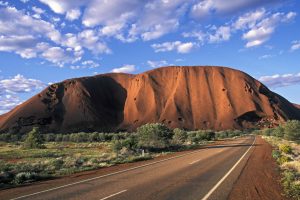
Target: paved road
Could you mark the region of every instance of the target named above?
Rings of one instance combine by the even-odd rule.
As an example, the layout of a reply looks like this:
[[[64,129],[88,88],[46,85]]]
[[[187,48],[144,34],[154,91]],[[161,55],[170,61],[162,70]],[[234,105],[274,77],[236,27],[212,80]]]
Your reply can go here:
[[[186,153],[171,159],[165,160],[161,160],[153,164],[147,163],[145,167],[137,163],[133,170],[132,167],[98,177],[94,177],[88,180],[82,178],[80,183],[70,183],[70,185],[56,185],[60,188],[53,189],[49,188],[41,191],[30,190],[30,186],[26,187],[26,191],[15,193],[11,191],[7,197],[0,192],[0,199],[13,198],[36,200],[48,200],[70,199],[74,200],[78,199],[91,200],[95,199],[100,200],[108,199],[112,200],[121,199],[119,200],[168,199],[172,200],[181,199],[185,200],[194,199],[226,199],[246,162],[252,151],[252,146],[255,142],[255,136],[250,136],[229,141],[221,145],[211,146],[211,147]],[[33,191],[38,193],[32,195]]]

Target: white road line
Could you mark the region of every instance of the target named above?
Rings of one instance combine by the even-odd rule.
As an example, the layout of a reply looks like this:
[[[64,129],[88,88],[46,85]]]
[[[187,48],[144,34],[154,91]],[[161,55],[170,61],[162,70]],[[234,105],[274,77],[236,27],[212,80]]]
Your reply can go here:
[[[197,160],[196,160],[188,164],[190,164],[191,165],[198,162],[202,160],[202,158]]]
[[[123,190],[119,192],[108,196],[104,198],[100,199],[101,200],[105,200],[117,195],[123,193],[127,191],[128,190]]]
[[[72,183],[56,187],[41,191],[25,195],[21,196],[11,199],[9,200],[15,200],[24,198],[52,191],[64,188],[91,181],[114,175],[119,174],[137,169],[149,166],[167,161],[193,154],[200,152],[201,151],[208,150],[211,148],[205,148],[207,149],[202,149],[188,153],[176,156],[158,161],[138,166],[123,170],[100,176]],[[218,146],[217,144],[216,146]]]
[[[254,142],[255,144],[256,139],[257,138],[255,138],[252,144],[248,149],[242,156],[235,164],[225,175],[208,193],[201,199],[203,200],[207,200],[210,196],[222,183],[231,173],[238,165],[246,155],[253,146]]]
[[[41,191],[18,197],[9,200],[15,200],[24,198],[32,196],[39,194],[48,192],[64,188],[91,181],[114,175],[119,174],[137,169],[149,166],[163,162],[186,156],[192,154],[194,154],[207,149],[202,149],[195,151],[177,156],[176,156],[158,161],[157,161],[150,163],[127,169],[119,171],[104,175],[80,181],[64,185]]]

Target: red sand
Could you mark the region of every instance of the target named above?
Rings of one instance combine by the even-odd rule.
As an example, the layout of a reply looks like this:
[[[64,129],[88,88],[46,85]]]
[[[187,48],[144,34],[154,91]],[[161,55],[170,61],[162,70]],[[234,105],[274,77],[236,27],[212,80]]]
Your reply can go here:
[[[265,200],[283,200],[288,199],[283,196],[283,192],[282,188],[280,184],[280,179],[279,168],[274,160],[271,155],[272,150],[272,146],[259,137],[258,136],[255,148],[248,161],[239,178],[233,187],[228,199],[231,200],[252,200],[256,199]]]

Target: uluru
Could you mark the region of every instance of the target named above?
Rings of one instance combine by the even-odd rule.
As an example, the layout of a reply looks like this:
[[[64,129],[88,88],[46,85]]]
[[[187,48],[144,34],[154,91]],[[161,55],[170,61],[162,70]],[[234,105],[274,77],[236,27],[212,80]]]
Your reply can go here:
[[[51,85],[22,104],[0,117],[0,132],[26,132],[36,125],[49,132],[99,131],[133,131],[138,127],[144,124],[157,122],[165,124],[171,128],[177,127],[189,130],[204,129],[224,130],[233,129],[272,127],[290,119],[300,119],[300,112],[299,107],[277,94],[271,91],[263,84],[246,73],[225,67],[197,66],[189,67],[182,66],[178,67],[165,67],[159,68],[139,74],[112,73],[86,77],[70,79]]]

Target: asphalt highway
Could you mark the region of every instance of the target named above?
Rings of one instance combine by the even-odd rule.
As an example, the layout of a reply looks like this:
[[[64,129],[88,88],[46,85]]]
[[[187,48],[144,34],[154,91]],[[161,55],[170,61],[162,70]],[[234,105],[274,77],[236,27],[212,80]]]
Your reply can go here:
[[[146,199],[169,200],[186,200],[195,199],[199,200],[214,199],[222,200],[227,198],[235,181],[237,180],[251,153],[255,144],[255,136],[248,136],[241,138],[227,141],[222,144],[209,146],[209,147],[184,153],[156,161],[152,161],[144,163],[138,163],[119,170],[93,177],[80,177],[80,180],[68,183],[41,187],[34,186],[26,186],[20,189],[16,188],[0,192],[0,199],[54,200],[67,199],[74,200],[78,199],[83,200],[103,200],[107,199],[112,200],[142,200]]]

